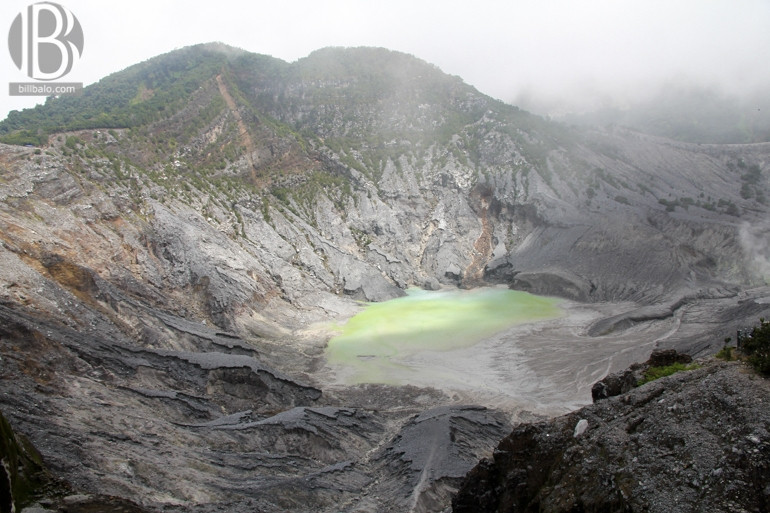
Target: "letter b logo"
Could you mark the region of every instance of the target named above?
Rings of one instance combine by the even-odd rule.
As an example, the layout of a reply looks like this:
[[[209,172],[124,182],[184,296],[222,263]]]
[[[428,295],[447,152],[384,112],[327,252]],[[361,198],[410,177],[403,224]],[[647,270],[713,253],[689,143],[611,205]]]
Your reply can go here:
[[[50,2],[41,2],[29,6],[26,10],[19,13],[12,23],[8,39],[10,54],[17,67],[31,78],[45,81],[58,79],[70,72],[73,66],[82,53],[84,39],[82,29],[78,21],[70,11],[58,4]]]

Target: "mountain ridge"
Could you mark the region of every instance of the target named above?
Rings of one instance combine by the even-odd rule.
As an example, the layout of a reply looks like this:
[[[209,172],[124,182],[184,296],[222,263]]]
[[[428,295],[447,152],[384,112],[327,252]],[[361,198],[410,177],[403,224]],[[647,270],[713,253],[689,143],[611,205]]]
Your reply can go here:
[[[394,296],[397,288],[428,283],[504,283],[528,290],[585,300],[630,299],[652,302],[688,295],[703,287],[762,283],[762,255],[752,255],[746,243],[763,233],[767,183],[767,144],[741,146],[699,145],[675,142],[620,129],[578,131],[543,120],[485,96],[424,62],[405,54],[370,48],[321,50],[292,64],[234,49],[200,45],[159,56],[87,88],[80,111],[88,111],[89,96],[106,96],[106,84],[129,84],[114,93],[135,106],[180,93],[179,98],[132,128],[102,128],[54,136],[46,154],[59,151],[67,166],[104,168],[101,183],[109,184],[134,212],[150,212],[149,204],[193,209],[201,216],[232,224],[227,230],[248,242],[246,216],[258,213],[272,232],[277,214],[290,224],[299,221],[314,229],[335,217],[345,225],[337,236],[360,268],[347,278],[338,262],[334,281],[361,283],[363,269],[377,267],[369,292],[340,283],[329,288],[328,270],[319,274],[328,290],[346,290],[368,300]],[[364,193],[369,207],[386,214],[392,233],[385,233],[379,221],[357,215]],[[444,190],[463,197],[451,206],[456,229],[446,228]],[[395,240],[411,230],[410,210],[415,212],[421,228],[406,238],[414,242],[399,248]],[[625,237],[631,259],[613,258],[616,237]],[[29,113],[40,115],[77,100],[63,97]],[[479,235],[459,245],[441,234],[470,231]],[[173,81],[176,72],[184,78],[168,93],[152,85]],[[315,232],[311,252],[329,257],[317,244],[329,239]],[[318,260],[301,264],[312,270],[329,266]],[[703,231],[715,237],[698,236],[694,245],[688,235]],[[686,243],[678,243],[668,235],[679,231]],[[596,261],[597,250],[611,261]],[[333,206],[329,211],[319,211],[319,203]]]

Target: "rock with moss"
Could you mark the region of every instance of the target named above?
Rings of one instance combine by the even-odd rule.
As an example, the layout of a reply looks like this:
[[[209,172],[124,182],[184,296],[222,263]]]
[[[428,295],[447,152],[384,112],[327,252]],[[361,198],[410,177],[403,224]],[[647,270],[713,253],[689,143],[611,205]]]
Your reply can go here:
[[[662,371],[659,369],[670,369],[671,373],[677,370],[684,370],[686,365],[693,361],[689,354],[679,352],[673,349],[654,350],[646,362],[634,364],[625,370],[609,374],[592,386],[592,397],[594,402],[611,397],[626,393],[637,386],[651,380],[652,376],[670,375],[668,371]]]
[[[0,513],[9,513],[19,510],[44,491],[50,482],[50,478],[46,472],[40,455],[27,439],[20,435],[16,434],[4,416],[0,412]]]

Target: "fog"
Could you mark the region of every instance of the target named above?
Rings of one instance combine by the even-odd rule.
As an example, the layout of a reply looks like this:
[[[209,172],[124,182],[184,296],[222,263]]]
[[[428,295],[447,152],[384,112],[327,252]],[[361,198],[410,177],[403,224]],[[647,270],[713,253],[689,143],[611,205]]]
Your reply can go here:
[[[751,259],[751,267],[765,283],[770,284],[770,222],[766,222],[753,225],[746,223],[742,225],[739,234],[741,245],[747,257]]]
[[[104,2],[100,0],[60,0],[81,22],[85,38],[85,50],[66,80],[93,83],[108,74],[161,53],[199,42],[220,41],[247,50],[293,61],[325,46],[380,46],[409,53],[439,66],[443,71],[463,78],[482,92],[543,114],[554,115],[636,104],[673,83],[712,88],[732,97],[749,95],[770,85],[770,3],[766,0],[604,0],[446,1],[291,0],[276,2],[222,0],[193,4],[177,1]],[[32,1],[11,0],[0,4],[0,30],[4,38],[14,17]],[[0,117],[10,110],[33,105],[40,98],[11,98],[4,83],[0,100]],[[0,69],[7,81],[24,81],[27,77],[14,66],[6,47],[0,56]]]

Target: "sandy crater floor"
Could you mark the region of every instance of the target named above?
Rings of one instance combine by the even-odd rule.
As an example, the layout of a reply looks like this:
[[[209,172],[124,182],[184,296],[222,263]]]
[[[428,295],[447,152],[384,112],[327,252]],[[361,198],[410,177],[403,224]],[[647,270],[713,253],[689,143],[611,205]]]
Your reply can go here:
[[[678,314],[662,320],[645,322],[619,332],[596,337],[588,335],[588,328],[598,320],[635,310],[638,306],[631,303],[609,303],[585,304],[558,299],[560,315],[550,318],[515,324],[464,346],[441,349],[436,347],[392,353],[386,356],[366,354],[344,359],[329,354],[329,340],[333,339],[347,319],[335,320],[336,329],[327,325],[314,327],[303,335],[325,346],[324,363],[312,377],[324,389],[341,391],[348,387],[369,383],[437,389],[443,392],[451,402],[472,403],[515,413],[524,411],[549,416],[568,412],[591,402],[590,386],[609,372],[621,370],[638,361],[644,361],[657,343],[677,334],[680,321]],[[367,375],[362,374],[371,363],[373,370]],[[384,366],[376,360],[385,360]]]

